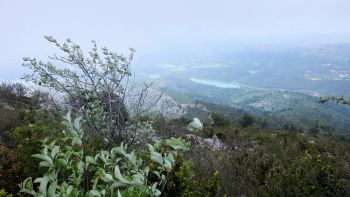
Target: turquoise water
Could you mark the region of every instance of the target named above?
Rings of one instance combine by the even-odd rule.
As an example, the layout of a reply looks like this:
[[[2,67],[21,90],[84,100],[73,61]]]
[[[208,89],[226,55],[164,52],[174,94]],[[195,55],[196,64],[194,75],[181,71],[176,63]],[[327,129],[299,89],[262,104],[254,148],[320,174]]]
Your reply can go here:
[[[233,88],[237,89],[240,88],[240,85],[236,83],[222,81],[214,80],[200,79],[194,78],[190,78],[191,81],[202,84],[213,86],[221,88]]]

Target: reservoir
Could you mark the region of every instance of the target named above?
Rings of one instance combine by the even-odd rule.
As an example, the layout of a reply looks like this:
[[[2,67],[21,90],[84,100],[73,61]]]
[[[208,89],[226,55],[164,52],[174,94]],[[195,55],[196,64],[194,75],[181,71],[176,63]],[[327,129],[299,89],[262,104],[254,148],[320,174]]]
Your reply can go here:
[[[195,78],[190,78],[191,81],[202,84],[207,85],[213,86],[221,88],[230,88],[239,89],[240,87],[240,85],[236,83],[222,81],[214,80],[201,79]]]

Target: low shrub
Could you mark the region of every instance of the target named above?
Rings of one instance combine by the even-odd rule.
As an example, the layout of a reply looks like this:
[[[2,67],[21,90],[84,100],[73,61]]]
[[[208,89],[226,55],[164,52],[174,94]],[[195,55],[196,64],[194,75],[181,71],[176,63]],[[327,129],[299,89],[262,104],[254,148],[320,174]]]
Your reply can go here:
[[[21,192],[35,196],[86,196],[84,195],[94,196],[159,196],[166,186],[168,175],[176,165],[181,151],[187,151],[189,146],[184,140],[172,138],[168,140],[156,141],[152,144],[147,144],[148,150],[137,152],[131,150],[122,144],[118,147],[115,147],[108,151],[102,150],[94,156],[85,155],[83,141],[84,132],[81,128],[81,118],[77,118],[72,122],[70,115],[66,115],[64,123],[67,129],[63,131],[64,137],[55,139],[51,142],[45,141],[43,148],[40,154],[34,154],[33,157],[40,159],[39,166],[46,169],[43,176],[34,180],[34,185],[31,177],[27,178],[21,185]]]

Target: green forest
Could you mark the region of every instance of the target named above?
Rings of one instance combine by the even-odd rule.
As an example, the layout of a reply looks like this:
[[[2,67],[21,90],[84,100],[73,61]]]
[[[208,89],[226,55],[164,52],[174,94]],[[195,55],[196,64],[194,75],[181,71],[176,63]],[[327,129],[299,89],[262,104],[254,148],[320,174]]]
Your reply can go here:
[[[0,88],[0,197],[21,196],[190,196],[350,196],[350,139],[348,135],[323,125],[325,119],[300,123],[297,118],[287,117],[278,118],[266,114],[250,112],[228,106],[197,100],[208,109],[209,116],[201,116],[200,112],[193,110],[182,117],[170,118],[161,113],[154,112],[150,109],[161,101],[162,94],[150,94],[152,85],[145,83],[141,86],[131,82],[134,49],[126,56],[97,45],[94,41],[90,51],[85,51],[77,44],[68,39],[62,43],[50,36],[45,36],[47,40],[61,51],[62,56],[52,55],[47,63],[38,59],[27,57],[23,58],[23,64],[30,72],[23,77],[30,86],[18,83],[1,83]],[[310,100],[313,106],[322,106],[327,104],[349,106],[349,100],[335,96],[322,98],[318,101]]]

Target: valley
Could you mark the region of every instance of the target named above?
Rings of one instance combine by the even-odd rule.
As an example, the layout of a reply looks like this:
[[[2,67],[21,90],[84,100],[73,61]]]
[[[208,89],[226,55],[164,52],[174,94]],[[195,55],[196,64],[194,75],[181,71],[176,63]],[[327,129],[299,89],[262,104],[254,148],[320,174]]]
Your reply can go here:
[[[316,120],[329,132],[350,133],[350,107],[332,103],[320,104],[319,100],[321,96],[335,95],[349,97],[350,77],[350,45],[342,44],[329,45],[311,46],[295,48],[265,48],[252,52],[226,52],[202,61],[195,57],[189,58],[187,63],[176,62],[164,64],[159,64],[153,68],[153,75],[146,72],[138,73],[142,80],[152,81],[158,91],[163,92],[174,101],[173,105],[189,104],[195,102],[211,103],[217,105],[240,109],[260,117],[260,119],[268,119],[272,126],[282,128],[284,124],[294,125],[306,131],[314,126]]]

